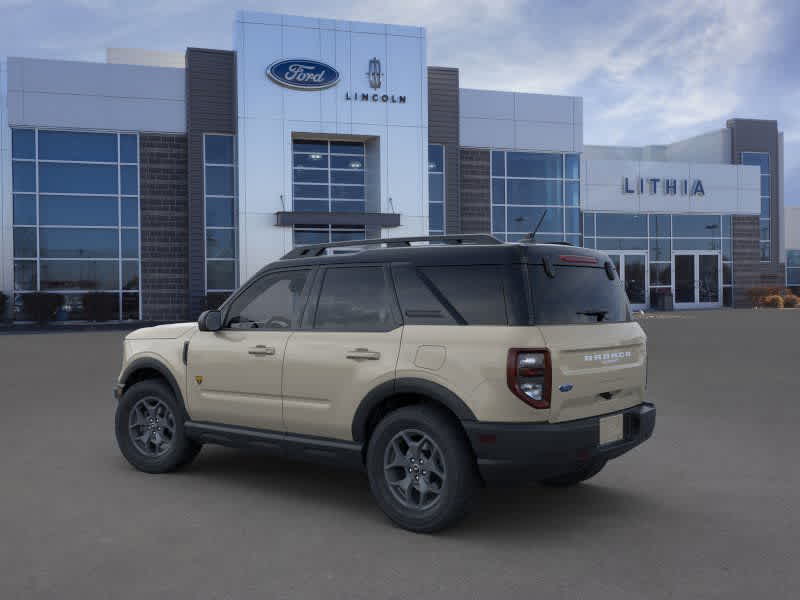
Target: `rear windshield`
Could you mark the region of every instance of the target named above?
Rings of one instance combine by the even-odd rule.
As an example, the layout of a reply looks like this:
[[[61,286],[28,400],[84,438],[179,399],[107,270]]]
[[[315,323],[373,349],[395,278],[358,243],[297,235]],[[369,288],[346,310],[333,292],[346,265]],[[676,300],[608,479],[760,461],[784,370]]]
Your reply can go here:
[[[539,325],[556,324],[613,323],[630,321],[631,317],[628,299],[623,284],[616,276],[611,281],[604,268],[580,266],[553,266],[552,271],[553,277],[548,276],[542,265],[530,266],[530,274],[535,323]]]

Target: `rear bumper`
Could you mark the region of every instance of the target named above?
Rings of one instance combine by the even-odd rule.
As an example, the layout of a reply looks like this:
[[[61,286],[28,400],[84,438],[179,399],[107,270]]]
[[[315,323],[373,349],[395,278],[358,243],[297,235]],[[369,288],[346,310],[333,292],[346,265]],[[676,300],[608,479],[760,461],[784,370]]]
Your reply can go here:
[[[476,457],[480,473],[486,481],[538,480],[566,473],[589,463],[613,459],[629,451],[649,438],[654,430],[656,410],[653,404],[644,403],[623,411],[624,435],[621,441],[599,445],[599,423],[601,418],[615,413],[561,423],[493,423],[463,422]]]

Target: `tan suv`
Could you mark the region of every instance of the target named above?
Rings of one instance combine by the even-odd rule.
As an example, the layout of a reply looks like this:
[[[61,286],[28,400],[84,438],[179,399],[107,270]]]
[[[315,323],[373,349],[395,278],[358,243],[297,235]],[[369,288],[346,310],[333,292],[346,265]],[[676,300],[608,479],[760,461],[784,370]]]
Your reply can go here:
[[[442,529],[467,514],[479,486],[495,480],[538,481],[553,485],[572,485],[596,475],[607,462],[645,441],[653,432],[656,408],[645,402],[647,338],[632,318],[624,288],[607,256],[597,251],[557,244],[501,243],[488,235],[358,241],[361,250],[335,254],[351,242],[301,247],[259,271],[218,309],[205,312],[197,322],[139,329],[125,337],[123,364],[117,386],[116,436],[122,453],[135,468],[152,473],[171,471],[192,461],[204,442],[260,449],[290,458],[312,460],[366,470],[374,498],[387,516],[404,528],[425,533]]]

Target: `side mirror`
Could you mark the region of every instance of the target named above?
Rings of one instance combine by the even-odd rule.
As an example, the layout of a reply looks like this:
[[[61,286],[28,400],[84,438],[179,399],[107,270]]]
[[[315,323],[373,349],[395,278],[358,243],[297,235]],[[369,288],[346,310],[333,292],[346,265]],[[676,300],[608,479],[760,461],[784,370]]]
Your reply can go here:
[[[198,320],[199,331],[219,331],[222,327],[222,313],[218,310],[207,310],[201,314]]]

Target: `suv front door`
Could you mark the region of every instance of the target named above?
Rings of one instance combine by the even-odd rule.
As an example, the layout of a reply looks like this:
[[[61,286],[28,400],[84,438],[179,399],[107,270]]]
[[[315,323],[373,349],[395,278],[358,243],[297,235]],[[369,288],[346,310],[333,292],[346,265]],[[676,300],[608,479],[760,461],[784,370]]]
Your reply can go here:
[[[284,368],[283,389],[284,419],[288,432],[349,440],[353,438],[351,432],[353,415],[362,398],[377,385],[394,378],[400,346],[402,331],[401,321],[387,268],[381,265],[355,266],[330,266],[321,271],[304,318],[303,329],[294,333],[287,345]]]
[[[311,282],[311,269],[305,268],[268,273],[251,283],[234,298],[225,312],[223,328],[215,332],[198,331],[190,340],[187,365],[190,415],[194,421],[203,421],[280,431],[284,431],[281,391],[283,362],[287,341],[298,326]]]

